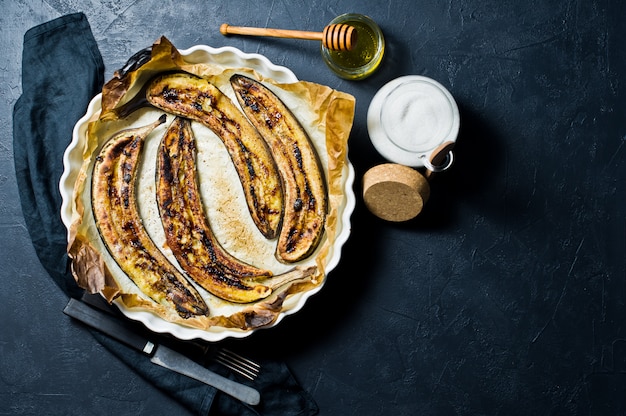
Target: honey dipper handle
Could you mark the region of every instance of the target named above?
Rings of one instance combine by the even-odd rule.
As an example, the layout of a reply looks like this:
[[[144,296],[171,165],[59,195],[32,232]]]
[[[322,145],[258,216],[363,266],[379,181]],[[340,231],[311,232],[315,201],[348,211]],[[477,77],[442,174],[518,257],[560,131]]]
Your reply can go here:
[[[239,35],[261,36],[272,37],[298,39],[313,40],[317,40],[321,41],[323,38],[323,32],[316,32],[293,30],[249,27],[235,26],[231,26],[225,23],[220,26],[220,32],[224,35],[234,34]]]
[[[333,50],[351,50],[356,43],[357,39],[354,27],[344,24],[339,24],[326,26],[323,32],[317,32],[279,29],[250,27],[232,26],[225,23],[220,26],[220,32],[224,35],[234,34],[241,35],[261,36],[272,37],[297,39],[314,40],[322,41],[323,45],[327,48]]]

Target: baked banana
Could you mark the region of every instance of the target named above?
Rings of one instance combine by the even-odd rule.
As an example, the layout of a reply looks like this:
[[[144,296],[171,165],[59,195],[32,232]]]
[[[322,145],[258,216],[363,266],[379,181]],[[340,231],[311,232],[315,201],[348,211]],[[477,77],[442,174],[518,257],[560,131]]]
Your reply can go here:
[[[272,273],[240,261],[225,251],[214,236],[204,211],[197,181],[195,141],[189,120],[177,117],[171,124],[160,143],[157,154],[157,188],[156,195],[167,244],[180,265],[193,280],[212,294],[223,299],[239,303],[251,302],[268,296],[273,291],[269,287],[256,284],[250,284],[245,281],[271,277]]]
[[[145,139],[156,127],[165,122],[166,118],[164,114],[154,123],[138,128],[124,130],[112,136],[104,146],[95,160],[92,178],[92,209],[97,227],[102,240],[113,258],[123,271],[138,287],[145,294],[157,303],[173,308],[183,319],[198,315],[209,315],[208,307],[195,288],[173,264],[169,262],[151,239],[143,225],[138,210],[135,191],[138,166]]]
[[[261,83],[242,75],[236,74],[230,80],[238,100],[246,115],[268,143],[282,177],[285,197],[285,209],[282,225],[277,244],[276,257],[281,261],[287,263],[297,262],[311,255],[319,243],[324,231],[328,202],[326,182],[317,152],[306,132],[293,114],[275,94]]]
[[[188,73],[173,73],[158,76],[149,83],[146,89],[146,98],[151,105],[170,113],[200,122],[212,130],[225,144],[241,181],[247,204],[254,223],[266,238],[272,239],[277,236],[283,213],[283,194],[280,176],[268,147],[258,133],[232,101],[207,80]]]

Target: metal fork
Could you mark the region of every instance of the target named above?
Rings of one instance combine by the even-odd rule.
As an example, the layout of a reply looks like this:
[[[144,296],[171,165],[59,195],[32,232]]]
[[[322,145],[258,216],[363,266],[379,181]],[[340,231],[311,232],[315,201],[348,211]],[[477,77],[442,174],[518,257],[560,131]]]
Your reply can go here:
[[[228,349],[224,348],[220,348],[213,355],[213,360],[238,374],[252,381],[257,377],[261,370],[261,366],[255,362]]]

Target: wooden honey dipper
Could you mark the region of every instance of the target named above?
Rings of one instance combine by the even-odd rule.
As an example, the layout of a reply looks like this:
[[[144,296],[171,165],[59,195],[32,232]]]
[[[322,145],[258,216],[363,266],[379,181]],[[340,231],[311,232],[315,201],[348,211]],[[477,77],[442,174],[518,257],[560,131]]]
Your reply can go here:
[[[357,32],[354,27],[346,24],[333,24],[326,26],[322,32],[318,32],[278,29],[249,27],[233,26],[225,23],[220,26],[220,32],[224,35],[234,34],[241,35],[262,36],[283,38],[313,40],[321,41],[324,47],[331,50],[343,51],[353,49],[357,41]]]

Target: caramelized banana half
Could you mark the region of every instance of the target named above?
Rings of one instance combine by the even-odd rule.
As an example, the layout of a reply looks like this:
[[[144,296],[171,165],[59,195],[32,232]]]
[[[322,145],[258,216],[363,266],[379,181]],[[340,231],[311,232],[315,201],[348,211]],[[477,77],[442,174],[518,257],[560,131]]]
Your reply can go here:
[[[96,159],[92,177],[92,208],[96,224],[102,240],[113,258],[124,272],[138,287],[141,291],[157,303],[173,308],[183,319],[198,315],[209,315],[208,307],[195,288],[173,264],[169,262],[151,239],[143,225],[137,206],[135,190],[138,165],[146,137],[159,125],[165,122],[165,114],[155,122],[140,128],[124,130],[114,135],[103,147]]]
[[[317,152],[306,132],[293,114],[275,94],[261,83],[244,76],[235,74],[230,80],[238,100],[246,115],[268,143],[282,177],[285,195],[285,212],[277,245],[276,256],[279,260],[286,263],[297,262],[311,255],[319,243],[324,231],[328,202],[326,183]]]
[[[157,201],[166,237],[166,241],[180,265],[193,280],[209,292],[222,299],[237,303],[249,303],[269,296],[275,288],[289,281],[303,278],[305,274],[300,271],[294,270],[286,275],[280,275],[270,280],[272,273],[241,261],[230,254],[220,245],[211,229],[203,207],[197,179],[195,141],[189,120],[178,117],[169,127],[159,146],[157,156]],[[265,284],[256,282],[263,279]]]
[[[215,237],[211,229],[204,211],[197,181],[195,141],[189,120],[177,117],[168,129],[159,146],[157,156],[157,201],[167,243],[180,265],[194,281],[211,293],[221,298],[235,302],[249,302],[268,296],[271,292],[270,288],[260,285],[247,285],[242,279],[257,279],[270,277],[272,272],[254,267],[237,259],[224,250]]]
[[[167,112],[199,122],[211,129],[225,144],[241,181],[249,211],[255,224],[263,235],[270,240],[277,237],[283,213],[283,194],[281,180],[274,161],[266,143],[233,102],[215,86],[205,79],[186,73],[175,73],[160,75],[150,82],[146,90],[146,98],[150,104]]]

